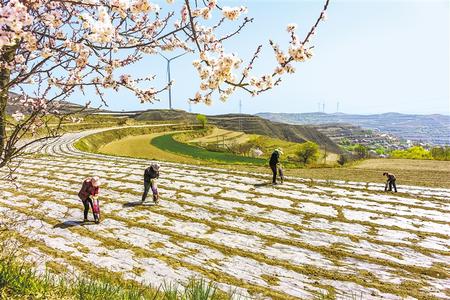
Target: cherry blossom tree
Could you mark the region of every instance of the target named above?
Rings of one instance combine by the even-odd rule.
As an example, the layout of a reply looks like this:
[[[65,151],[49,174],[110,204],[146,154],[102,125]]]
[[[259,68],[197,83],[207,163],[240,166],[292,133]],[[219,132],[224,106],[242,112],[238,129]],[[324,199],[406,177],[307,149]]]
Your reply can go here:
[[[152,83],[154,76],[136,78],[124,70],[140,62],[145,56],[170,51],[189,51],[196,55],[193,65],[201,78],[198,92],[194,91],[190,101],[210,104],[215,97],[224,101],[239,88],[253,95],[257,95],[272,88],[280,83],[282,74],[295,72],[293,63],[306,61],[313,56],[311,38],[315,33],[320,21],[324,20],[329,1],[327,0],[307,35],[302,40],[297,36],[295,23],[287,26],[290,42],[285,51],[275,43],[270,41],[276,57],[276,64],[260,76],[251,73],[263,46],[257,46],[251,59],[246,63],[234,53],[225,48],[224,41],[234,38],[254,19],[247,16],[247,10],[244,6],[232,7],[221,6],[218,0],[167,0],[169,11],[164,11],[156,3],[145,0],[2,0],[0,11],[0,167],[4,166],[21,152],[25,146],[42,139],[57,135],[57,130],[48,130],[46,134],[29,139],[51,118],[63,118],[67,116],[63,107],[64,101],[74,94],[83,95],[89,90],[94,92],[106,105],[105,92],[108,88],[115,91],[126,89],[134,93],[141,102],[154,102],[159,94],[169,86],[156,87]],[[6,115],[6,106],[15,100],[17,109],[10,117]],[[236,27],[224,33],[219,28],[228,28],[234,23]],[[17,97],[12,97],[11,91],[17,93]],[[26,137],[28,142],[19,142]]]

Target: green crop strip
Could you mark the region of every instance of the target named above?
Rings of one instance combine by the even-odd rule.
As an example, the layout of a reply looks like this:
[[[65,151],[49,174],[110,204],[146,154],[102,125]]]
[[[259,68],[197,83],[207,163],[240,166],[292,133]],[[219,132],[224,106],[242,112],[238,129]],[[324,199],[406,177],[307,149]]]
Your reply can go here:
[[[175,153],[192,157],[198,159],[235,164],[237,163],[262,165],[266,164],[266,160],[257,158],[248,157],[235,155],[231,153],[217,152],[209,151],[203,148],[198,147],[182,143],[174,139],[174,134],[167,134],[155,138],[151,140],[151,144],[159,149]]]

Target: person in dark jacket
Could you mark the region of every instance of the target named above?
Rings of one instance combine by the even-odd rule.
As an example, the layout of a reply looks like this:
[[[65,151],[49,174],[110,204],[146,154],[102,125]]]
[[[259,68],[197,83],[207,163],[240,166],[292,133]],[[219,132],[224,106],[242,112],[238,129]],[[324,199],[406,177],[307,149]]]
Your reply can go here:
[[[95,177],[85,179],[83,182],[82,187],[78,194],[79,198],[80,198],[84,206],[84,222],[88,222],[88,218],[89,206],[90,206],[93,212],[95,221],[98,222],[98,221],[94,212],[93,201],[94,198],[98,197],[99,192],[100,180],[98,176],[93,176]]]
[[[387,181],[385,187],[385,191],[392,191],[392,188],[394,188],[394,191],[397,192],[396,183],[396,178],[394,174],[386,172],[385,171],[382,175],[387,177]],[[389,186],[389,190],[388,188]]]
[[[277,184],[276,180],[278,167],[279,167],[279,165],[281,169],[280,160],[280,156],[283,154],[282,150],[277,148],[277,149],[274,150],[271,156],[269,161],[269,165],[273,173],[272,184]],[[282,170],[280,169],[280,175],[282,176]],[[283,182],[283,177],[282,177],[281,178],[281,182]]]
[[[159,193],[157,189],[157,184],[156,179],[159,178],[159,172],[160,166],[156,163],[152,163],[144,172],[144,190],[141,201],[144,202],[146,199],[150,188],[151,188],[153,196],[153,201],[155,204],[159,203]]]

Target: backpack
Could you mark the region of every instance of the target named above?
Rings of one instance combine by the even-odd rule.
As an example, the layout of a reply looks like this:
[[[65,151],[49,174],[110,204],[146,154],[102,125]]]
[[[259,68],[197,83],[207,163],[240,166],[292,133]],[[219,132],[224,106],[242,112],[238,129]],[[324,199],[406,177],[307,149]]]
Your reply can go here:
[[[89,195],[88,191],[89,183],[87,180],[84,180],[81,188],[78,194],[78,197],[83,201],[85,201]]]

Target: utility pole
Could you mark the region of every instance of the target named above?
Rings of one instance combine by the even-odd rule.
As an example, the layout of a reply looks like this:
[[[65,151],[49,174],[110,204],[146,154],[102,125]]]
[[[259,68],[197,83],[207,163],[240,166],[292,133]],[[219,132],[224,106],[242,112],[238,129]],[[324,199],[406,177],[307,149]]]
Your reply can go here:
[[[192,104],[190,100],[188,100],[189,106],[189,113],[192,113]]]
[[[323,103],[322,106],[322,111],[324,114],[325,110],[325,103]]]
[[[337,103],[337,109],[336,111],[338,114],[339,110],[339,100]]]
[[[240,99],[239,102],[239,113],[240,115],[238,121],[239,119],[239,131],[243,130],[242,129],[241,119],[242,109],[242,99]]]
[[[159,53],[167,62],[167,74],[169,89],[168,88],[169,96],[169,109],[172,110],[172,97],[171,88],[172,90],[170,65],[171,61],[172,61],[188,53],[189,52],[185,52],[181,54],[171,58],[170,59],[165,56],[161,53]]]

